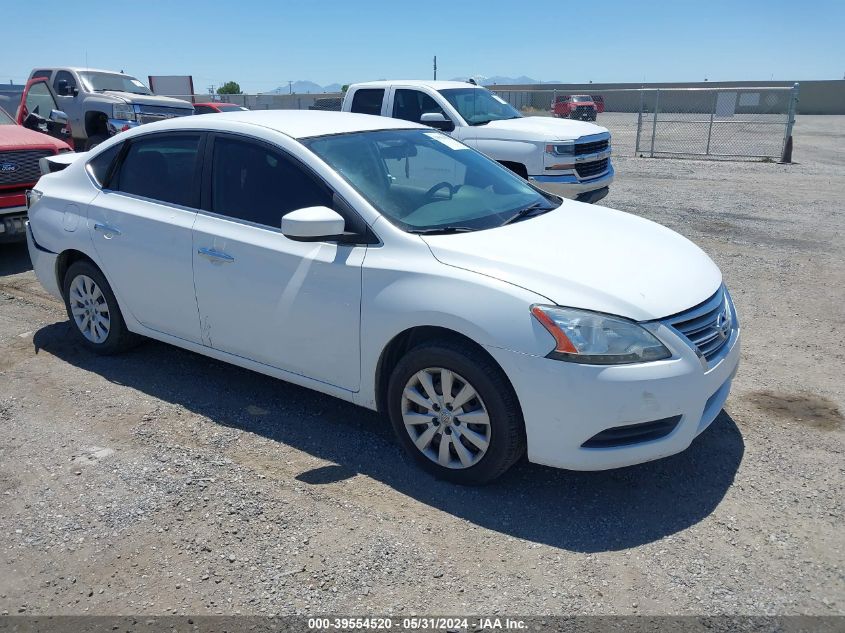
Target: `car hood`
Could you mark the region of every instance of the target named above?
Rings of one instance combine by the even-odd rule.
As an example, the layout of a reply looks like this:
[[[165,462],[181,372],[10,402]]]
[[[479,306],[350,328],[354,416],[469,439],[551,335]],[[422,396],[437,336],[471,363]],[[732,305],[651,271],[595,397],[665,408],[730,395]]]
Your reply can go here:
[[[185,100],[156,95],[141,95],[128,92],[118,91],[108,91],[103,93],[123,100],[134,104],[160,106],[176,108],[193,109],[193,105]]]
[[[525,288],[545,297],[553,304],[615,314],[639,321],[658,319],[681,312],[704,301],[717,291],[721,283],[721,273],[712,260],[695,244],[666,227],[634,215],[598,206],[566,200],[560,207],[543,215],[498,228],[474,232],[424,237],[435,258],[444,264],[476,272]]]
[[[54,148],[57,150],[66,150],[70,149],[68,144],[60,140],[43,133],[31,130],[19,125],[0,125],[0,152],[34,148]]]
[[[586,122],[548,117],[522,117],[518,118],[490,122],[484,125],[474,126],[473,131],[476,138],[486,138],[545,141],[574,140],[584,136],[606,133],[607,129],[597,125]]]

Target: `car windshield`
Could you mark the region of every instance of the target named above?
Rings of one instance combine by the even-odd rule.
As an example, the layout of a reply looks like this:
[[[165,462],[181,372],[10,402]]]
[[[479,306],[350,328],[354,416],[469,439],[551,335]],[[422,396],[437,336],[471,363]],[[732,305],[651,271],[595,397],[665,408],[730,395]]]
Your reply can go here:
[[[334,135],[307,139],[302,142],[334,169],[380,212],[394,224],[411,233],[443,233],[479,230],[500,226],[517,218],[559,206],[560,199],[539,192],[512,172],[448,136],[436,131],[424,130],[388,130]]]
[[[592,100],[593,99],[589,96],[581,95],[577,95],[572,98],[573,102],[582,102],[580,103],[587,102],[591,102]]]
[[[0,125],[14,125],[15,122],[8,113],[0,107]]]
[[[80,73],[80,77],[89,90],[93,92],[104,91],[120,91],[143,95],[149,95],[153,93],[139,80],[134,77],[124,74],[86,71]]]
[[[479,88],[455,88],[453,89],[444,89],[439,91],[469,125],[484,125],[491,121],[521,118],[521,114],[503,99],[485,89]]]
[[[244,107],[234,104],[217,104],[217,107],[220,112],[243,111],[248,109]]]

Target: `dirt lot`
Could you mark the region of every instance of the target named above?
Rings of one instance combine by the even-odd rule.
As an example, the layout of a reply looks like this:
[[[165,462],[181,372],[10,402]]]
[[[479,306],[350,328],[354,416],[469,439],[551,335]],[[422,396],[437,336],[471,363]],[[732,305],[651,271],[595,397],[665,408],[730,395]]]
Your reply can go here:
[[[845,459],[845,379],[845,219],[845,117],[802,117],[796,130],[795,165],[617,158],[618,179],[604,204],[649,217],[689,236],[714,257],[732,291],[744,326],[743,362],[732,394],[721,417],[685,453],[651,464],[610,472],[574,473],[521,464],[498,483],[478,490],[437,483],[405,461],[386,423],[372,412],[152,341],[121,357],[94,358],[72,342],[63,309],[36,283],[24,248],[0,246],[0,413],[5,439],[0,445],[0,612],[9,614],[224,613],[452,613],[845,614]]]

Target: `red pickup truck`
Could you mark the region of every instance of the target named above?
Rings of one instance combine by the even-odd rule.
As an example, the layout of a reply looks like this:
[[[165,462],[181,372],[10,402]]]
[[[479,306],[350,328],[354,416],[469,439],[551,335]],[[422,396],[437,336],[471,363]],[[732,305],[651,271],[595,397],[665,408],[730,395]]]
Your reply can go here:
[[[22,103],[18,110],[18,122],[0,107],[0,243],[25,239],[25,226],[27,212],[25,192],[35,186],[41,175],[39,160],[46,156],[72,151],[68,143],[51,135],[70,138],[64,114],[56,109],[49,93],[34,79],[24,92]]]
[[[598,106],[591,95],[560,95],[555,97],[551,109],[554,116],[561,118],[569,118],[595,121],[599,110]]]

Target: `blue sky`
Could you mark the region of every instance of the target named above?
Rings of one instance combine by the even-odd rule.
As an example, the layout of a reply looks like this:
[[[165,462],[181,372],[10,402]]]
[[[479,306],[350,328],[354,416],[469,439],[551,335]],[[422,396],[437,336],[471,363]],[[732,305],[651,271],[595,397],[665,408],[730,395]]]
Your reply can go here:
[[[612,82],[780,79],[842,79],[845,74],[845,0],[807,2],[721,0],[660,2],[611,0],[535,2],[463,0],[425,0],[418,2],[367,0],[274,1],[222,0],[119,3],[91,0],[76,2],[40,0],[36,6],[25,2],[5,2],[0,12],[4,55],[0,60],[0,82],[22,82],[36,65],[86,65],[123,71],[144,78],[151,74],[192,74],[197,92],[205,92],[208,85],[235,79],[246,92],[266,91],[294,80],[308,79],[323,85],[383,78],[430,78],[432,55],[438,54],[439,78],[473,75],[526,75],[543,80]]]

